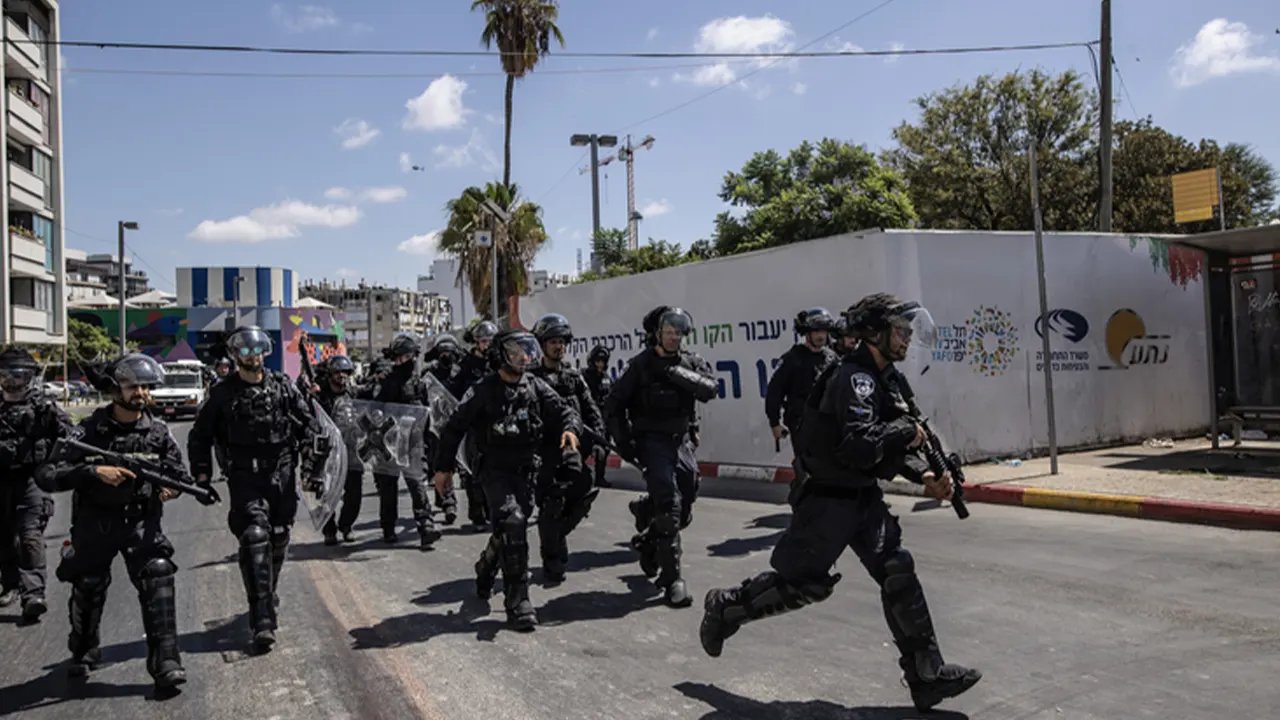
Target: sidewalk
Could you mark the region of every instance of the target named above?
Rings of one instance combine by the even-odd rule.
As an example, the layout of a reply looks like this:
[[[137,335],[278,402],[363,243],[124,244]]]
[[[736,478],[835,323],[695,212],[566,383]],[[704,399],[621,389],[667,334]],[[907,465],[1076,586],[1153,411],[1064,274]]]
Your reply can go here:
[[[1007,462],[966,465],[966,500],[1118,515],[1250,529],[1280,530],[1280,441],[1246,441],[1239,449],[1225,445],[1215,452],[1206,438],[1175,441],[1171,447],[1126,446],[1059,455],[1059,475],[1051,475],[1048,457],[1024,461],[1015,466]],[[920,495],[920,487],[896,480],[886,485],[886,491]]]

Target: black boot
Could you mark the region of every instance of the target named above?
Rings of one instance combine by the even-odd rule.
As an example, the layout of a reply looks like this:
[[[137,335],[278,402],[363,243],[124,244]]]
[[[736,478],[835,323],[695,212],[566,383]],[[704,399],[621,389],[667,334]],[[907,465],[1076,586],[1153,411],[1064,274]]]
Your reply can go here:
[[[682,578],[681,567],[682,550],[679,535],[660,535],[654,538],[660,571],[654,585],[664,590],[666,603],[673,608],[689,607],[692,603],[692,599]]]
[[[483,600],[487,600],[491,597],[493,589],[501,564],[502,554],[502,537],[496,533],[491,535],[489,541],[475,564],[477,596]]]
[[[68,648],[72,656],[70,670],[73,675],[81,675],[95,668],[101,660],[99,631],[103,609],[106,599],[106,593],[110,583],[110,576],[78,578],[73,582],[71,596],[68,604],[71,631],[68,640]]]
[[[699,631],[700,640],[705,652],[712,657],[718,657],[722,652],[724,641],[738,631],[741,625],[766,616],[785,613],[829,598],[841,576],[836,574],[823,579],[801,585],[792,585],[775,572],[769,571],[745,581],[737,588],[713,589],[707,593],[704,603],[704,614]]]
[[[176,603],[173,574],[177,569],[169,560],[151,560],[144,569],[139,588],[139,598],[142,609],[144,628],[147,640],[147,655],[146,666],[158,689],[165,690],[174,688],[186,682],[186,675],[180,659],[176,626]]]
[[[442,533],[435,525],[431,517],[429,512],[416,519],[418,531],[420,539],[420,550],[425,551],[431,550],[436,542],[442,537]]]
[[[629,502],[629,509],[634,517],[637,534],[633,536],[630,543],[632,548],[638,552],[640,567],[646,578],[653,578],[658,572],[657,550],[653,535],[648,531],[653,519],[653,506],[648,495],[643,495]]]
[[[539,512],[538,523],[541,557],[545,581],[549,584],[557,584],[564,581],[567,566],[568,550],[564,529],[564,520],[562,514],[564,510],[563,499],[554,498],[543,505]]]
[[[283,533],[271,535],[272,565],[272,596],[273,606],[278,608],[280,604],[278,588],[280,575],[285,561],[290,540],[289,532],[287,530]]]
[[[934,679],[930,681],[923,681],[919,676],[917,658],[900,658],[899,665],[903,670],[905,680],[915,706],[920,711],[927,711],[946,699],[958,696],[974,686],[983,676],[979,670],[958,665],[943,663],[936,665],[932,672]]]
[[[529,585],[528,562],[527,524],[521,512],[515,511],[507,514],[502,523],[504,535],[502,542],[502,566],[505,598],[504,603],[510,625],[516,630],[531,631],[538,622],[528,592]]]
[[[239,562],[249,607],[249,621],[255,650],[260,653],[268,652],[275,643],[275,631],[277,626],[273,590],[272,548],[268,533],[262,527],[252,526],[241,535]]]

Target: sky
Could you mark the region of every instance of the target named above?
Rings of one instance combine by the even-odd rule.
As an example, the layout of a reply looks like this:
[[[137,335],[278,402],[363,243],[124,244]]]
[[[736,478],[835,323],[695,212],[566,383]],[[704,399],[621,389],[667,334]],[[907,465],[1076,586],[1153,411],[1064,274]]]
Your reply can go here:
[[[92,252],[114,252],[117,220],[137,221],[127,245],[155,287],[173,291],[175,266],[287,266],[305,278],[414,287],[436,256],[435,238],[446,223],[445,203],[466,187],[501,179],[504,81],[497,57],[383,57],[254,55],[67,47],[62,49],[66,245]],[[711,234],[722,177],[758,152],[831,136],[878,150],[892,146],[892,128],[917,117],[914,99],[993,72],[1075,69],[1091,81],[1095,74],[1085,48],[985,54],[750,61],[548,58],[515,86],[511,173],[523,196],[541,205],[550,240],[534,267],[572,274],[592,232],[590,179],[585,151],[568,143],[575,132],[655,137],[651,149],[637,151],[635,177],[641,236],[687,245]],[[797,49],[827,35],[807,49],[907,49],[1089,41],[1099,35],[1099,2],[1005,0],[818,0],[783,2],[757,0],[561,0],[560,24],[568,51],[772,52]],[[1280,168],[1280,7],[1272,0],[1120,0],[1112,5],[1117,119],[1145,117],[1185,137],[1247,143]],[[312,0],[274,3],[245,0],[182,4],[181,15],[168,0],[132,0],[126,3],[63,3],[62,40],[193,43],[328,48],[479,50],[483,16],[469,11],[471,0]],[[601,169],[602,226],[624,227],[626,214],[625,166],[616,162]]]

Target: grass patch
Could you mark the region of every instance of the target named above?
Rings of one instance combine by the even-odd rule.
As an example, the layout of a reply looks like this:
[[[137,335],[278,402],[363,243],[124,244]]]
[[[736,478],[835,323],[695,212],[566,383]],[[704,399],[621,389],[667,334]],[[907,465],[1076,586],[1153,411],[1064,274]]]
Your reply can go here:
[[[1197,476],[1207,480],[1223,481],[1227,480],[1228,476],[1214,473],[1206,469],[1164,469],[1156,471],[1160,474],[1191,476]]]

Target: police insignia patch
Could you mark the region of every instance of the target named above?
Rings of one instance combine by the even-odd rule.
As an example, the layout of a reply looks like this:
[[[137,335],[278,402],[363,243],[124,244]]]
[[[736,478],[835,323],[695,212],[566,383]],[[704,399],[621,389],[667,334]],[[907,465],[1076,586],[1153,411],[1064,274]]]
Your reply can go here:
[[[874,393],[875,384],[870,375],[863,373],[859,373],[852,376],[851,381],[855,395],[860,399],[865,399]]]

